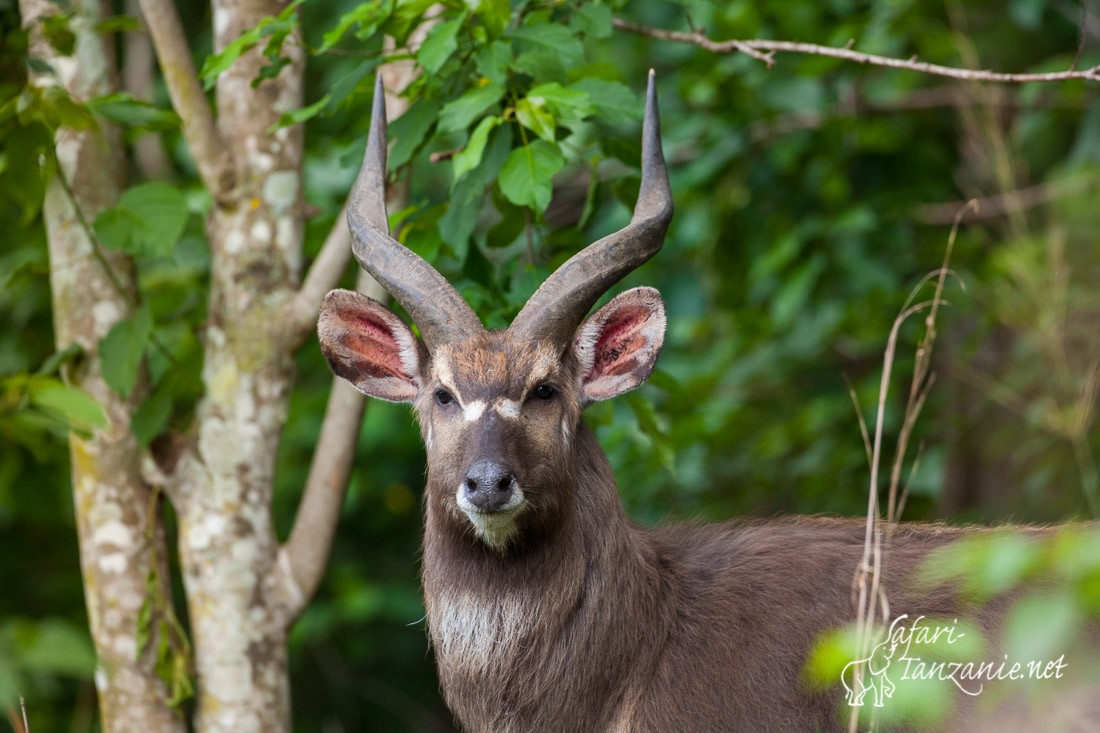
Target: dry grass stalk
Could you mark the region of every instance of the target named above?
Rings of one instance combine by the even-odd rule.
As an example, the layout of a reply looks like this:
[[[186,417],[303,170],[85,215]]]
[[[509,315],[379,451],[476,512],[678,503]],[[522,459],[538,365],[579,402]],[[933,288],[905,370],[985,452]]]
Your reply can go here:
[[[849,385],[850,394],[856,406],[862,436],[869,455],[870,471],[864,550],[853,580],[853,593],[857,611],[856,634],[859,652],[856,658],[866,658],[889,622],[890,612],[886,590],[881,581],[884,571],[883,551],[884,531],[879,502],[879,483],[886,405],[900,328],[914,314],[927,311],[924,321],[925,330],[916,350],[914,370],[901,429],[895,447],[888,488],[885,540],[889,544],[892,526],[898,521],[908,493],[908,486],[916,472],[924,448],[918,449],[905,486],[901,487],[901,475],[911,435],[934,381],[931,369],[931,359],[936,337],[936,322],[949,269],[949,265],[960,222],[966,213],[978,204],[973,200],[958,212],[949,237],[942,266],[922,279],[909,296],[892,325],[884,355],[882,376],[880,382],[873,440],[868,444],[868,432],[854,389]],[[922,288],[935,279],[935,289],[931,300],[913,303]],[[849,733],[858,731],[858,709],[854,707],[849,720]],[[858,665],[855,672],[858,681],[864,670]],[[878,617],[882,625],[875,625]],[[872,718],[871,730],[876,726]]]

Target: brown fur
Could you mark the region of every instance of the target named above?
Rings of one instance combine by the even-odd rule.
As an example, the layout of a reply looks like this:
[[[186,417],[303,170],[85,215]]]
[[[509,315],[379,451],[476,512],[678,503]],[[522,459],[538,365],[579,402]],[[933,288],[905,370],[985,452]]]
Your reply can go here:
[[[580,427],[574,452],[575,498],[539,545],[501,557],[443,519],[439,487],[429,478],[423,580],[444,694],[460,722],[469,731],[603,731],[617,722],[623,731],[837,731],[835,694],[813,694],[800,682],[810,644],[819,633],[853,620],[850,586],[862,550],[863,523],[855,520],[803,519],[711,525],[671,525],[646,532],[630,522],[620,506],[611,471],[590,429]],[[497,651],[487,669],[469,669],[465,659],[440,654],[435,618],[440,598],[459,589],[482,605],[471,613],[501,612],[503,597],[519,596],[535,610],[525,635]],[[902,525],[888,558],[888,582],[902,579],[928,551],[959,535],[959,531],[943,527]],[[920,596],[898,592],[890,595],[898,611],[957,616],[958,606],[948,593]]]
[[[830,690],[813,690],[803,679],[810,646],[825,632],[853,622],[852,579],[863,552],[864,521],[818,518],[638,527],[625,516],[608,461],[580,415],[599,363],[622,359],[632,365],[623,381],[603,383],[608,397],[630,388],[650,373],[663,333],[663,309],[650,305],[662,329],[637,328],[638,338],[619,339],[617,309],[655,298],[651,291],[622,295],[581,325],[576,342],[560,356],[547,344],[527,341],[507,331],[477,334],[429,352],[408,348],[376,358],[391,362],[399,357],[405,386],[369,379],[373,365],[349,370],[349,377],[372,393],[412,393],[428,456],[423,577],[430,633],[445,698],[464,730],[479,733],[770,731],[842,731],[839,676]],[[914,582],[914,572],[930,551],[981,529],[905,524],[894,527],[882,559],[891,616],[966,618],[996,632],[1002,608],[969,608],[948,588],[929,589]],[[505,533],[490,540],[457,500],[472,465],[489,459],[507,468],[525,497]],[[350,300],[329,317],[351,329],[338,343],[354,342],[355,312],[367,312],[374,345],[412,343],[403,324],[375,312],[381,305]],[[949,729],[1004,731],[1003,723],[976,705],[962,705]],[[555,388],[550,400],[537,396],[539,385]],[[389,337],[372,334],[378,327],[395,329]]]

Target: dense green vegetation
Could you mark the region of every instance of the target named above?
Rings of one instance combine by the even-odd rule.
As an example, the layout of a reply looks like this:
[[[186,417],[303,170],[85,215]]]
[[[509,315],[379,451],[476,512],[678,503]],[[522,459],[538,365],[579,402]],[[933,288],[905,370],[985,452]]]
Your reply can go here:
[[[315,254],[341,208],[363,151],[372,84],[386,34],[402,42],[429,14],[439,19],[415,57],[423,72],[406,93],[413,107],[391,125],[393,177],[410,183],[409,207],[390,216],[402,239],[454,281],[490,327],[504,325],[547,273],[583,245],[627,222],[637,189],[641,96],[648,68],[657,69],[665,147],[677,211],[664,251],[625,283],[658,286],[669,305],[670,331],[658,372],[640,392],[587,412],[617,470],[624,503],[638,520],[794,513],[862,514],[867,502],[868,464],[848,384],[872,422],[886,337],[908,293],[941,263],[953,214],[968,197],[982,197],[981,220],[964,225],[955,248],[934,363],[937,381],[911,444],[919,456],[903,519],[1046,522],[1100,515],[1096,398],[1100,383],[1100,240],[1096,187],[1100,163],[1100,111],[1094,82],[984,87],[819,57],[780,55],[773,69],[744,55],[722,55],[613,28],[612,17],[668,29],[701,28],[711,37],[803,40],[897,57],[1008,71],[1066,70],[1079,52],[1076,4],[1027,0],[938,3],[924,0],[797,2],[454,2],[382,1],[302,2],[211,57],[208,11],[194,3],[179,7],[207,82],[250,46],[263,45],[276,74],[285,44],[302,44],[310,54],[305,108],[285,114],[283,124],[305,124],[309,252]],[[86,637],[65,442],[66,431],[95,429],[97,408],[63,384],[64,369],[80,353],[55,353],[50,322],[49,268],[40,213],[56,127],[120,123],[131,146],[142,136],[159,135],[171,164],[163,177],[150,181],[136,165],[119,205],[89,222],[103,246],[132,252],[138,260],[143,311],[100,346],[116,390],[132,390],[138,363],[147,358],[153,388],[135,418],[138,437],[153,446],[188,428],[197,396],[209,261],[202,221],[209,205],[161,85],[149,105],[122,94],[80,107],[61,95],[26,88],[26,37],[13,6],[0,2],[0,227],[0,549],[4,570],[0,608],[0,706],[24,693],[41,730],[94,728],[93,654]],[[448,730],[427,649],[417,575],[423,452],[407,408],[374,402],[369,407],[342,523],[322,592],[292,634],[295,721],[301,730]],[[298,354],[299,378],[279,458],[276,524],[288,531],[324,410],[330,375],[313,341]],[[888,437],[900,427],[919,322],[905,326],[886,414]],[[1097,63],[1097,39],[1086,35],[1080,68]],[[116,18],[103,33],[138,33],[136,24]],[[68,33],[62,21],[48,28],[51,43],[63,47]]]

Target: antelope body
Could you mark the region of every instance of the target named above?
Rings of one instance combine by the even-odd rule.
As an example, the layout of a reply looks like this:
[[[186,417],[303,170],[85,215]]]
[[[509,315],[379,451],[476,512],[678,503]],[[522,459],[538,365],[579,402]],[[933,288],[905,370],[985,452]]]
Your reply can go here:
[[[663,341],[666,315],[659,294],[649,287],[626,291],[585,319],[600,295],[660,249],[673,207],[660,144],[655,91],[651,73],[643,134],[643,179],[632,223],[571,258],[540,287],[507,330],[488,332],[456,291],[429,265],[388,235],[384,198],[386,144],[383,93],[378,82],[365,161],[348,210],[355,257],[403,306],[422,333],[422,341],[389,309],[355,292],[334,291],[326,298],[319,324],[320,343],[332,370],[370,396],[413,404],[427,451],[423,580],[430,634],[446,701],[465,730],[498,733],[609,731],[675,732],[840,730],[836,691],[814,692],[802,680],[810,644],[821,632],[853,620],[851,580],[863,549],[863,521],[813,519],[639,528],[625,516],[611,469],[581,414],[584,405],[629,391],[649,376]],[[957,617],[957,603],[947,591],[917,596],[908,591],[910,573],[930,550],[958,536],[958,530],[924,525],[898,527],[885,564],[893,611]]]

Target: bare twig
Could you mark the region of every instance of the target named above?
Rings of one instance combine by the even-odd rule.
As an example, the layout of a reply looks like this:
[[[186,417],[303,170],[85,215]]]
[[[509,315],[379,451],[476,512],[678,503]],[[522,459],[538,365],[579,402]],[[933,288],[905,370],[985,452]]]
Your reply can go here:
[[[908,495],[908,486],[916,472],[923,446],[910,471],[908,480],[899,499],[898,493],[902,466],[912,431],[933,383],[930,372],[932,351],[936,336],[936,320],[947,275],[951,272],[948,266],[961,219],[966,210],[975,205],[973,201],[957,213],[941,268],[921,281],[909,296],[892,326],[884,353],[874,434],[870,460],[870,477],[863,552],[853,578],[853,594],[856,598],[856,635],[860,659],[872,646],[883,627],[876,627],[876,607],[880,611],[883,624],[889,623],[889,604],[883,580],[886,572],[883,543],[889,544],[893,528]],[[902,427],[896,445],[890,478],[885,534],[878,496],[886,400],[901,326],[910,316],[926,310],[924,334],[917,348],[914,371]],[[914,304],[915,296],[934,276],[936,287],[931,300]],[[855,733],[858,726],[858,710],[853,708],[848,727],[849,733]],[[854,391],[849,388],[860,419],[861,431],[866,442],[866,430]],[[857,665],[856,674],[861,676],[863,669]]]
[[[288,621],[296,617],[304,608],[320,583],[328,560],[347,486],[365,408],[365,398],[348,383],[335,377],[305,487],[288,541],[277,551],[276,582],[283,599],[282,605]],[[343,211],[337,225],[326,244],[294,300],[299,302],[297,318],[310,326],[316,316],[323,293],[340,274],[350,251],[350,239]],[[388,119],[395,119],[407,110],[408,100],[395,95],[415,79],[416,66],[410,61],[387,64],[380,69],[387,92]],[[360,272],[356,289],[380,302],[388,297],[384,289],[364,271]],[[408,196],[407,186],[390,188],[387,204],[390,211],[403,208]],[[420,24],[408,42],[409,49],[414,52],[435,22]],[[386,51],[393,52],[393,39],[386,37]]]
[[[113,289],[130,307],[136,309],[140,304],[132,288],[125,286],[110,261],[112,257],[123,260],[126,258],[120,255],[108,255],[83,210],[62,167],[58,164],[55,178],[72,209],[78,224],[83,231],[90,245],[93,257],[102,269]],[[177,365],[176,358],[155,333],[150,333],[150,341],[172,365]],[[56,161],[57,155],[56,147],[53,154]]]
[[[1057,199],[1080,192],[1085,189],[1095,180],[1092,176],[1084,175],[1040,184],[973,200],[975,206],[964,209],[962,221],[981,221],[997,218],[1020,211],[1036,207]],[[936,225],[950,224],[959,216],[960,208],[966,206],[966,202],[948,202],[920,205],[917,209],[916,217],[922,223]]]
[[[303,494],[290,536],[279,552],[279,572],[283,576],[284,604],[289,618],[295,617],[313,595],[322,578],[341,509],[352,464],[365,408],[365,398],[349,382],[334,378],[320,433]],[[366,272],[360,272],[357,290],[377,300],[382,300],[388,295]]]
[[[1052,5],[1053,9],[1069,21],[1074,22],[1079,22],[1083,19],[1083,28],[1086,33],[1094,39],[1100,39],[1100,19],[1093,14],[1083,13],[1084,8],[1079,8],[1070,0],[1056,0]],[[1082,4],[1088,1],[1083,0]]]
[[[1081,0],[1080,5],[1079,36],[1079,41],[1077,50],[1071,69],[1075,71],[1078,67],[1085,48],[1087,35],[1087,21],[1088,17],[1086,3],[1087,0]]]
[[[816,129],[830,122],[859,115],[927,110],[948,107],[958,109],[980,105],[990,107],[1041,109],[1047,108],[1066,109],[1081,109],[1082,102],[1067,100],[1056,94],[1042,94],[1024,99],[1022,95],[1007,93],[980,100],[971,94],[966,94],[959,84],[950,83],[932,87],[909,90],[904,96],[882,101],[862,97],[857,93],[833,106],[822,110],[806,108],[783,114],[769,120],[754,122],[749,129],[753,143],[765,143],[783,135],[799,131]],[[698,158],[701,153],[690,146],[681,146],[676,153],[676,159],[691,160]],[[950,225],[956,212],[965,202],[945,204],[942,223]]]
[[[436,164],[445,160],[451,159],[457,154],[464,150],[464,146],[441,151],[434,152],[430,154],[429,159],[432,164]]]
[[[154,81],[157,64],[149,36],[146,32],[125,33],[122,40],[125,62],[119,70],[122,87],[136,98],[152,102]],[[172,162],[166,151],[161,133],[147,132],[132,141],[134,164],[144,178],[156,180],[169,180],[174,174]],[[139,0],[125,0],[125,13],[140,19],[141,15]]]
[[[216,128],[211,109],[196,74],[187,39],[174,4],[168,0],[140,0],[141,9],[152,39],[172,104],[182,120],[183,131],[204,184],[216,200],[234,187],[234,179],[230,148],[224,144]]]
[[[831,57],[862,64],[898,69],[968,81],[1009,83],[1054,82],[1076,79],[1100,81],[1100,65],[1083,70],[1072,69],[1060,72],[1032,73],[1007,73],[951,67],[920,61],[915,58],[901,59],[854,51],[848,46],[840,48],[800,42],[762,39],[714,41],[698,31],[690,32],[673,31],[644,26],[615,17],[612,26],[624,31],[663,40],[693,44],[713,53],[743,53],[766,64],[770,69],[775,63],[775,53],[791,53]]]
[[[872,460],[872,448],[866,422],[859,401],[858,395],[853,385],[845,374],[844,379],[849,391],[849,395],[856,413],[869,468]]]
[[[346,219],[346,204],[339,214],[318,255],[311,266],[298,292],[287,304],[287,334],[290,347],[296,347],[304,341],[314,328],[322,299],[326,293],[337,285],[351,258],[350,237]]]
[[[29,723],[28,720],[25,702],[25,700],[21,695],[19,701],[22,717],[23,733],[30,733]]]

